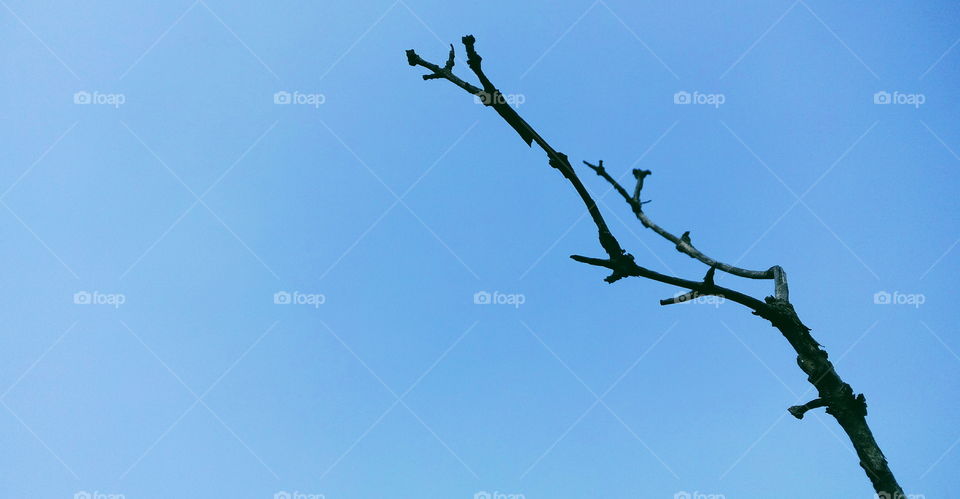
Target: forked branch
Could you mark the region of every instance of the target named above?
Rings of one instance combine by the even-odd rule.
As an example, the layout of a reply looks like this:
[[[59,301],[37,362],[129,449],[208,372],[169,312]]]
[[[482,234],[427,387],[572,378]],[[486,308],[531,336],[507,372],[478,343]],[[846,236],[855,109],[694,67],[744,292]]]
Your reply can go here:
[[[662,274],[638,265],[633,256],[626,252],[609,229],[596,203],[572,167],[566,155],[556,150],[507,103],[500,91],[483,72],[481,58],[475,49],[475,39],[472,35],[461,38],[467,54],[467,64],[480,83],[479,87],[462,80],[453,73],[455,53],[452,45],[447,61],[443,67],[424,60],[413,49],[405,51],[409,65],[423,67],[431,72],[422,76],[424,80],[445,79],[469,93],[480,98],[484,104],[494,109],[520,136],[529,147],[535,142],[547,155],[549,165],[559,171],[571,184],[586,207],[597,229],[599,242],[606,254],[605,258],[571,255],[575,261],[608,269],[612,272],[604,279],[611,283],[626,277],[641,277],[687,289],[686,293],[660,301],[661,305],[678,303],[704,295],[721,296],[749,308],[753,313],[771,322],[789,342],[797,354],[797,363],[818,392],[818,398],[799,406],[791,406],[788,411],[799,420],[809,410],[826,406],[826,412],[835,418],[850,439],[860,459],[860,463],[878,495],[884,498],[903,498],[903,492],[896,480],[866,421],[866,400],[841,379],[819,343],[814,340],[790,303],[786,275],[781,267],[773,266],[765,270],[751,270],[724,263],[708,256],[694,246],[688,230],[678,237],[653,222],[643,210],[642,191],[644,180],[652,173],[648,170],[632,170],[636,183],[631,193],[608,173],[600,160],[597,165],[583,162],[613,187],[625,200],[641,224],[671,242],[678,251],[698,260],[710,268],[702,280],[692,280]],[[715,284],[714,279],[717,270],[745,278],[774,280],[774,294],[762,300]]]
[[[637,181],[632,195],[615,179],[605,170],[602,159],[595,165],[586,161],[582,162],[605,180],[624,198],[641,224],[674,244],[678,251],[698,260],[711,267],[736,276],[753,279],[773,279],[775,283],[775,297],[788,302],[788,290],[785,272],[778,266],[774,266],[766,270],[751,270],[738,267],[718,261],[708,256],[693,246],[688,231],[679,237],[662,228],[651,219],[642,209],[643,205],[650,201],[641,201],[640,197],[645,178],[653,173],[649,170],[634,169],[632,173]]]

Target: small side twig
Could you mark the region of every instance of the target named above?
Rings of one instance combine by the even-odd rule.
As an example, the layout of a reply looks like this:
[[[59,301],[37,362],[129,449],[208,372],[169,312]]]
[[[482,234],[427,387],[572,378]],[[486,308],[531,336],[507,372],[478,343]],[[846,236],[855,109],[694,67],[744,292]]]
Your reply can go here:
[[[795,418],[802,419],[807,411],[816,408],[823,407],[828,405],[827,401],[821,398],[816,398],[804,404],[790,407],[787,409]]]
[[[673,243],[678,251],[698,260],[707,265],[730,274],[752,279],[774,279],[774,273],[772,269],[760,271],[742,268],[721,262],[708,256],[693,246],[688,237],[686,240],[671,233],[658,225],[643,211],[642,206],[645,202],[640,201],[640,195],[646,177],[653,173],[649,170],[634,169],[633,174],[637,181],[633,194],[628,193],[626,189],[615,179],[609,174],[602,164],[595,165],[583,160],[583,163],[607,181],[626,201],[635,215],[644,227],[649,228],[664,238]]]

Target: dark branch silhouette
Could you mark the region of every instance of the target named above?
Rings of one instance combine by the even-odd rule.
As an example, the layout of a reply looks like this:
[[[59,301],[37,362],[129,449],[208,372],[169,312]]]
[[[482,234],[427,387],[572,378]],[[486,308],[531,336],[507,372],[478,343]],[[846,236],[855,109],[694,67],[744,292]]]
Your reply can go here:
[[[687,289],[688,293],[659,301],[661,305],[668,305],[707,295],[719,296],[743,305],[778,329],[797,353],[797,362],[820,397],[803,405],[789,407],[789,412],[799,420],[811,409],[826,407],[826,412],[835,418],[851,440],[863,468],[878,495],[884,499],[905,497],[866,421],[867,406],[864,394],[855,394],[851,386],[842,380],[819,343],[810,334],[810,329],[802,323],[789,300],[786,272],[777,265],[765,270],[751,270],[724,263],[708,256],[693,246],[689,230],[678,237],[653,222],[643,210],[644,201],[640,198],[645,178],[653,173],[648,170],[633,170],[636,185],[631,193],[607,173],[602,161],[595,165],[584,161],[585,165],[610,184],[624,199],[642,225],[671,242],[676,250],[710,267],[702,280],[690,280],[662,274],[638,265],[633,256],[625,251],[609,229],[596,203],[584,186],[565,154],[556,150],[511,107],[506,102],[501,93],[482,70],[482,59],[475,49],[475,38],[470,35],[461,38],[467,54],[467,64],[482,86],[477,87],[457,77],[453,72],[455,54],[453,44],[444,67],[425,61],[413,49],[405,51],[409,65],[425,67],[430,73],[422,76],[424,80],[445,79],[478,98],[486,105],[493,108],[521,137],[529,147],[535,142],[547,155],[549,165],[557,170],[570,182],[586,207],[597,229],[600,246],[606,252],[606,257],[570,256],[575,261],[611,270],[605,281],[612,283],[626,277],[642,277]],[[715,284],[714,277],[717,270],[744,278],[773,280],[773,295],[761,299]]]

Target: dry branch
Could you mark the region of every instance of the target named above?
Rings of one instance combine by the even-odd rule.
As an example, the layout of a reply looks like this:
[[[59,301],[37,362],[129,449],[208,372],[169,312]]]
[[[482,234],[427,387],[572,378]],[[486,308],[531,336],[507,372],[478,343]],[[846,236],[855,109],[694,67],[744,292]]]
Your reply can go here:
[[[423,76],[424,80],[445,79],[469,93],[479,97],[485,105],[492,107],[520,136],[529,147],[534,141],[547,155],[549,165],[557,170],[570,182],[586,207],[597,229],[599,242],[606,254],[604,258],[571,255],[575,261],[608,269],[612,272],[605,279],[609,284],[626,277],[642,277],[687,289],[686,294],[659,301],[662,306],[706,295],[720,296],[745,306],[777,328],[797,353],[797,362],[819,394],[818,398],[800,406],[791,406],[788,411],[800,420],[808,410],[826,406],[826,412],[834,417],[849,437],[860,459],[860,463],[878,495],[885,498],[903,498],[903,492],[896,480],[866,421],[866,401],[863,394],[855,394],[851,386],[842,380],[819,343],[814,340],[790,303],[786,275],[781,267],[773,266],[765,270],[751,270],[724,263],[708,256],[694,246],[688,230],[678,237],[653,222],[643,210],[644,201],[640,198],[645,178],[652,173],[648,170],[633,170],[636,183],[631,194],[607,172],[601,160],[598,164],[583,163],[608,182],[622,196],[642,225],[671,242],[678,251],[707,265],[709,269],[702,280],[690,280],[658,273],[637,264],[633,256],[626,252],[609,229],[596,203],[584,186],[565,154],[557,151],[502,98],[500,92],[482,70],[482,59],[475,49],[475,38],[470,35],[461,38],[467,54],[467,64],[482,86],[477,87],[457,77],[453,72],[455,54],[452,46],[444,67],[425,61],[412,49],[406,51],[408,64],[425,68],[431,72]],[[774,294],[762,300],[715,284],[714,275],[717,270],[745,278],[774,280]]]

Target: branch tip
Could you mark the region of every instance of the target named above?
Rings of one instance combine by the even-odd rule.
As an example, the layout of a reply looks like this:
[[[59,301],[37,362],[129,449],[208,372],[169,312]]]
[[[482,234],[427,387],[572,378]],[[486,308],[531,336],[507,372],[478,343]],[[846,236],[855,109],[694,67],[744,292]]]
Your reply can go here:
[[[447,62],[445,63],[444,70],[449,71],[454,67],[455,52],[453,44],[450,44],[450,50]]]
[[[716,269],[716,265],[710,267],[706,274],[704,278],[704,283],[708,286],[714,286],[714,276]]]
[[[822,398],[816,398],[802,405],[788,407],[788,411],[797,419],[802,419],[807,411],[817,408],[827,406],[828,402]]]
[[[663,306],[680,303],[684,303],[691,300],[695,299],[701,295],[696,291],[690,291],[683,294],[668,298],[659,300],[659,304]]]
[[[414,66],[418,65],[419,56],[416,53],[414,49],[409,49],[404,52],[406,53],[407,61],[410,66]]]

